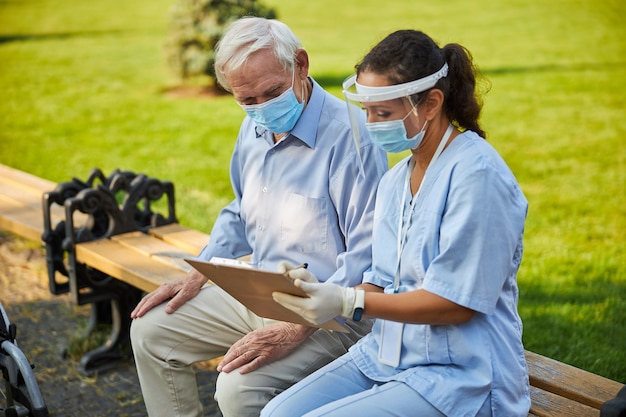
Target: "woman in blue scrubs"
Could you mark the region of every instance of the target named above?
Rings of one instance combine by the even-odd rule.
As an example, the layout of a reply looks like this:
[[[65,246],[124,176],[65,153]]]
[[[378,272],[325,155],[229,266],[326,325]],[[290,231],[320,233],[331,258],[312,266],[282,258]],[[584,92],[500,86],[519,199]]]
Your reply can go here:
[[[517,310],[518,299],[517,272],[521,262],[524,225],[528,204],[511,170],[485,138],[479,123],[481,104],[476,89],[477,75],[470,53],[457,43],[440,47],[423,32],[404,30],[392,33],[372,49],[357,66],[357,74],[344,83],[345,98],[360,102],[367,115],[367,128],[372,140],[388,152],[411,152],[384,176],[379,185],[374,221],[372,269],[363,276],[363,284],[353,289],[319,283],[305,269],[293,270],[291,275],[310,297],[306,299],[276,292],[274,299],[316,325],[339,316],[351,320],[376,318],[372,332],[355,344],[348,353],[314,373],[273,399],[262,412],[262,417],[293,416],[527,416],[530,405],[529,384],[522,340],[522,323]]]

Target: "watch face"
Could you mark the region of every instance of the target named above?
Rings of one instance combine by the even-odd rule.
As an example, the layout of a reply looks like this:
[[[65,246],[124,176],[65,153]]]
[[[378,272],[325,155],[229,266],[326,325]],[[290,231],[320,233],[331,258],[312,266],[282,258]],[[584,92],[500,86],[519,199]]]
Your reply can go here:
[[[362,316],[363,310],[362,308],[356,308],[354,312],[353,319],[355,321],[360,321]]]

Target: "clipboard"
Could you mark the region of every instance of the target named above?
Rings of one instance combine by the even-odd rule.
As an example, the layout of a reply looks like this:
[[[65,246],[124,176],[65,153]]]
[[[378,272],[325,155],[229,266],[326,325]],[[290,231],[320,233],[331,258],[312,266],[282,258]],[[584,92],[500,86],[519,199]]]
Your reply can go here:
[[[296,313],[275,302],[272,297],[272,292],[282,292],[303,297],[307,297],[306,293],[293,284],[293,280],[284,274],[256,269],[233,260],[223,260],[215,262],[192,259],[183,259],[193,267],[260,317],[267,318],[342,332],[349,332],[348,328],[338,321],[334,319],[319,325],[314,325]]]

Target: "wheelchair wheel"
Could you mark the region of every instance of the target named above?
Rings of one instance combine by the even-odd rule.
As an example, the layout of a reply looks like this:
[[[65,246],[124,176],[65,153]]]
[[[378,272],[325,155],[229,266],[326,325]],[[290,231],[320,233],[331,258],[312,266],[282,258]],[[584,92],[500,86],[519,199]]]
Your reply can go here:
[[[16,329],[15,325],[10,323],[1,303],[0,304],[0,369],[1,373],[0,390],[0,417],[48,417],[48,411],[42,397],[30,363],[17,345],[15,339]]]

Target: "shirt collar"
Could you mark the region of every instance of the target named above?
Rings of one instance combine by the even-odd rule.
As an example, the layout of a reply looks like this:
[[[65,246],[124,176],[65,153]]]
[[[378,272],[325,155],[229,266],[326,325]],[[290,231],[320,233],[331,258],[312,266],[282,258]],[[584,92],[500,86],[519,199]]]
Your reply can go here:
[[[311,81],[313,86],[310,98],[302,114],[294,127],[290,133],[313,149],[315,145],[318,127],[324,102],[324,92],[322,88],[312,77],[307,78]]]

